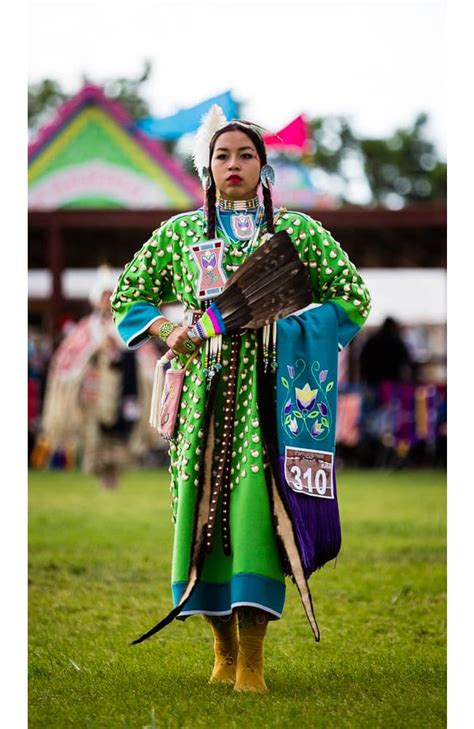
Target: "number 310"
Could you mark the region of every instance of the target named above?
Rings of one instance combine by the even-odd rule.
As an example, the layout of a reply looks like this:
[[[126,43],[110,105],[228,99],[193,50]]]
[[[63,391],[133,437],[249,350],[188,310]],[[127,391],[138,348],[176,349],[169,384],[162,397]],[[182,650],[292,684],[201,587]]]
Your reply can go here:
[[[311,493],[315,491],[319,494],[323,495],[326,493],[327,483],[327,477],[324,469],[318,469],[315,474],[313,486],[313,473],[311,468],[309,468],[303,473],[303,478],[306,482],[306,489],[301,477],[301,469],[297,466],[293,465],[290,471],[293,476],[294,474],[294,483],[296,488],[301,491],[306,490]]]

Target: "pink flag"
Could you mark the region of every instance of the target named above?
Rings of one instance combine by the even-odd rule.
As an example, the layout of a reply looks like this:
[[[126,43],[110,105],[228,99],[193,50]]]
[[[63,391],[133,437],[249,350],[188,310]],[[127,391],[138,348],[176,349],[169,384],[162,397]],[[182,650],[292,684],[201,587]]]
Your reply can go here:
[[[272,149],[286,151],[295,151],[304,152],[309,151],[309,146],[310,138],[309,127],[302,114],[292,121],[286,126],[274,135],[269,134],[264,136],[264,140],[267,148]]]

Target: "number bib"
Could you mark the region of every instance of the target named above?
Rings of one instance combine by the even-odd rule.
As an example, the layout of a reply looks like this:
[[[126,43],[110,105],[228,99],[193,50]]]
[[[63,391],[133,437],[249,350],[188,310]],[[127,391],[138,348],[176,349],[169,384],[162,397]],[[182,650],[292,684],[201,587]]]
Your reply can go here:
[[[286,480],[291,489],[298,493],[304,493],[311,496],[329,499],[334,499],[333,472],[333,453],[326,451],[305,449],[286,446],[285,451],[284,471]]]

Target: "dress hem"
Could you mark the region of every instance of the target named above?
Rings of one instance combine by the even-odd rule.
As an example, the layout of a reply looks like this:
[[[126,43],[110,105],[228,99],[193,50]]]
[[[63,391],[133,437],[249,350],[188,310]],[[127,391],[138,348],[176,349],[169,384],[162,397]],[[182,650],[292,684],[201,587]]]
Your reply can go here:
[[[230,610],[222,611],[198,610],[193,610],[189,611],[183,610],[176,619],[183,619],[195,615],[223,616],[232,614],[234,609],[240,607],[255,607],[271,614],[274,617],[271,619],[280,619],[283,614],[272,609],[267,606],[252,602],[237,602],[232,604]]]
[[[242,606],[256,607],[269,613],[279,619],[282,615],[285,599],[286,588],[285,583],[266,576],[248,573],[234,574],[228,581],[222,583],[199,581],[189,599],[180,612],[180,616],[199,614],[229,615],[233,609]],[[174,582],[172,586],[173,602],[176,607],[187,587],[187,582]]]

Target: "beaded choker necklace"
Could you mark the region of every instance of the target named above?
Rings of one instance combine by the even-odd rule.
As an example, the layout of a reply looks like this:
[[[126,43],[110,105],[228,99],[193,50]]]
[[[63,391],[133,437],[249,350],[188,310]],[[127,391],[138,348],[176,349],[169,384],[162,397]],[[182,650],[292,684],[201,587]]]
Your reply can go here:
[[[218,207],[223,210],[231,210],[235,211],[248,210],[256,210],[259,206],[260,202],[258,196],[256,196],[249,200],[236,201],[232,200],[226,200],[222,198],[218,197],[216,202]]]

